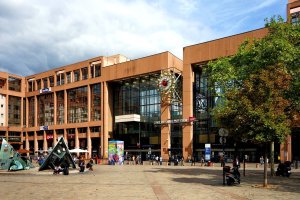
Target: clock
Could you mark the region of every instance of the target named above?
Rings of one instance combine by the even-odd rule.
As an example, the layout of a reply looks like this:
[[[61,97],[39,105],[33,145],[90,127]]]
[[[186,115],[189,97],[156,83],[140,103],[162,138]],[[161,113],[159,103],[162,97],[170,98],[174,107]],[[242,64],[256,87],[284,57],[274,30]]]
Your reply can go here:
[[[175,78],[173,74],[169,71],[163,71],[157,81],[159,91],[164,95],[164,94],[168,94],[174,90],[175,88]]]

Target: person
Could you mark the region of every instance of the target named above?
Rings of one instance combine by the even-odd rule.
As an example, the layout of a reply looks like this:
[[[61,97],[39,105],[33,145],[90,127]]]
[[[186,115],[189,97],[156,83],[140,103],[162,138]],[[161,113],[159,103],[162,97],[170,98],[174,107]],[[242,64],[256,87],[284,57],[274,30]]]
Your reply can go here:
[[[220,158],[221,167],[224,167],[225,166],[224,157],[225,156],[221,155]]]
[[[180,162],[181,162],[181,166],[184,166],[184,157],[182,155]]]
[[[44,157],[42,155],[40,158],[39,156],[38,163],[40,167],[42,165],[44,161]]]
[[[79,163],[78,163],[80,170],[79,168],[79,172],[84,172],[85,166],[85,162],[82,156],[81,156],[79,160]]]
[[[135,155],[133,155],[132,158],[132,163],[134,166],[135,162]]]
[[[87,163],[86,167],[91,171],[93,171],[93,159],[89,159],[91,160]]]
[[[163,162],[162,157],[161,155],[159,159],[160,161],[160,165],[162,165],[162,160]]]
[[[201,166],[205,165],[204,164],[204,158],[205,157],[201,156]]]
[[[263,165],[264,163],[264,159],[262,155],[260,158],[260,165]]]
[[[58,174],[63,171],[62,170],[62,169],[60,165],[59,165],[55,166],[55,168],[53,174],[57,175]]]
[[[196,156],[194,154],[192,158],[192,162],[191,166],[195,166],[196,158]]]
[[[233,163],[233,167],[235,167],[239,168],[240,166],[239,160],[238,156],[234,159]]]

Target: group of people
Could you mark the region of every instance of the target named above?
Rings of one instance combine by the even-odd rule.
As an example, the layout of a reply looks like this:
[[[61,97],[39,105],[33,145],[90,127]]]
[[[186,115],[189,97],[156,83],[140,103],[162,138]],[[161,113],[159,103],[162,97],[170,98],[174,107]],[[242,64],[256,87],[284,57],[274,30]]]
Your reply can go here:
[[[82,157],[81,155],[78,161],[79,171],[80,172],[84,172],[85,168],[85,166],[88,170],[93,171],[93,166],[94,164],[93,159],[90,159],[88,163],[86,165],[85,162],[83,155]]]
[[[79,172],[84,172],[86,167],[89,171],[93,171],[93,168],[94,162],[92,158],[91,158],[86,165],[85,160],[83,156],[80,156],[78,159],[74,154],[73,159],[74,163],[77,164],[78,164],[79,170]],[[60,165],[56,166],[55,167],[53,174],[60,174],[58,173],[63,172],[65,176],[69,174],[69,164],[64,162]]]

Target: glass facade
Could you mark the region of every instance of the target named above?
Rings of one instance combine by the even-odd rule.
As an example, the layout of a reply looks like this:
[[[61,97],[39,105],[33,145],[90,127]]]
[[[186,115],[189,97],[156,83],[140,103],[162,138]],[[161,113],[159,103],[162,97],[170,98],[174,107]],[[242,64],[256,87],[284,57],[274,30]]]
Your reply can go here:
[[[94,121],[101,120],[101,84],[95,84],[91,86],[91,121]]]
[[[88,121],[87,96],[87,86],[83,86],[85,87],[81,87],[73,89],[67,90],[68,102],[67,115],[68,113],[68,123],[75,123],[86,122]]]
[[[8,102],[9,100],[8,111],[8,126],[21,126],[21,97],[9,96]]]
[[[160,110],[161,104],[160,99],[160,95],[157,89],[157,82],[156,84],[157,75],[152,75],[125,80],[118,83],[113,83],[114,104],[114,116],[123,115],[136,114],[140,115],[140,122],[130,122],[114,123],[114,138],[125,141],[125,149],[147,149],[150,147],[153,149],[160,149],[160,126],[154,126],[154,121],[160,120]]]
[[[57,99],[56,106],[56,123],[59,124],[63,124],[64,122],[64,106],[65,108],[64,103],[64,91],[60,91],[56,93],[56,101]]]
[[[34,115],[35,111],[35,97],[29,97],[28,100],[28,109],[29,107],[28,112],[28,127],[34,127],[35,125],[35,119]]]
[[[38,126],[46,126],[53,125],[54,123],[54,100],[53,93],[49,93],[51,94],[46,94],[38,96]]]
[[[193,135],[194,145],[194,149],[204,149],[204,143],[215,143],[216,139],[216,134],[217,130],[211,116],[210,112],[211,108],[215,107],[219,100],[216,92],[221,90],[217,88],[215,89],[210,89],[212,88],[209,81],[209,77],[203,71],[204,65],[193,65],[194,75],[194,80],[193,91],[194,95],[193,98],[194,106],[193,104],[194,110],[194,115],[197,121],[194,125],[194,131]]]

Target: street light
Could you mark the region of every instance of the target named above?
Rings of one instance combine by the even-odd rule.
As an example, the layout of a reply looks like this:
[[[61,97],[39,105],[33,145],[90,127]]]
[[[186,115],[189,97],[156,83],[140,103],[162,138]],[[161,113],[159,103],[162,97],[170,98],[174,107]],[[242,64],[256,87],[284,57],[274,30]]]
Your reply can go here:
[[[243,163],[243,176],[245,176],[246,161],[246,160],[248,156],[246,156],[245,151],[245,147],[247,140],[246,138],[242,138],[242,142],[245,144],[243,145],[244,147]]]
[[[222,145],[223,155],[223,159],[221,164],[223,167],[223,185],[225,185],[225,172],[224,168],[225,166],[225,150],[226,138],[228,135],[228,130],[224,128],[220,128],[218,133],[219,133],[220,138],[220,142]]]

